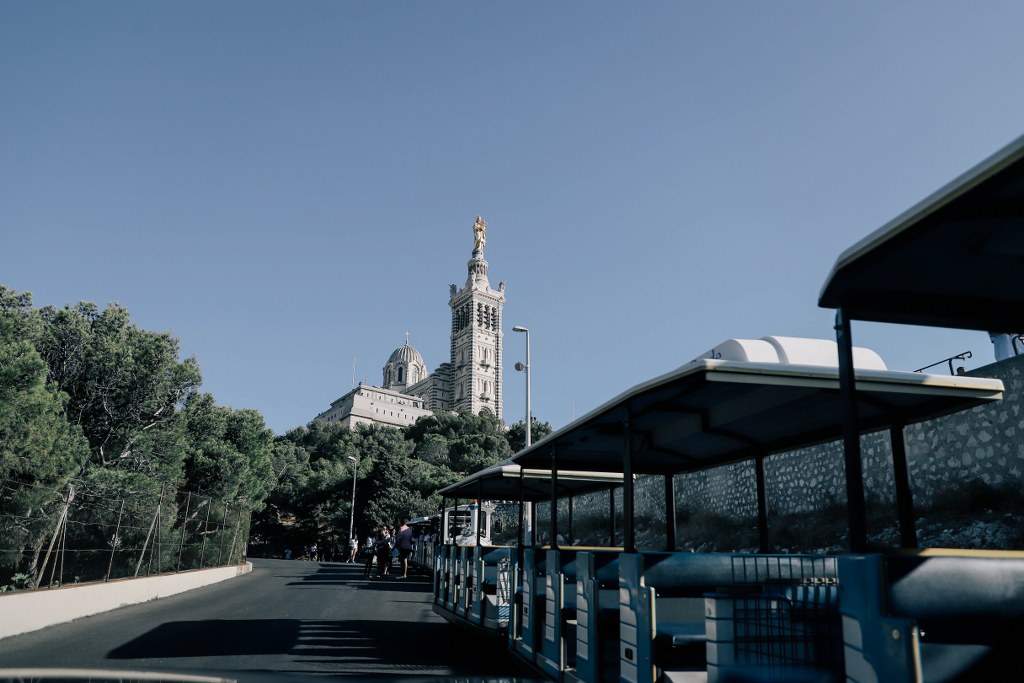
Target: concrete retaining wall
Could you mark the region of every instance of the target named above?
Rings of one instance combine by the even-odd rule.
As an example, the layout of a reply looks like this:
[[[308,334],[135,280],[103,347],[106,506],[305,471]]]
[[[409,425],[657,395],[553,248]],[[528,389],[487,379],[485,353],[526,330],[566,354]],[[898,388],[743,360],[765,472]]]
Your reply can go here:
[[[103,583],[73,585],[43,590],[6,593],[0,594],[0,639],[122,607],[162,598],[246,574],[252,570],[251,562],[242,565],[199,570],[144,578],[115,580]]]

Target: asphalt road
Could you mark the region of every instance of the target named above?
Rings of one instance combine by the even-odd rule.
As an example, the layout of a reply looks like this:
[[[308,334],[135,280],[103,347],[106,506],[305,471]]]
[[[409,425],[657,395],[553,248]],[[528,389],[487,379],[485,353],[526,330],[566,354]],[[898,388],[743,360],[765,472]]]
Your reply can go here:
[[[255,559],[252,573],[165,599],[124,608],[0,641],[0,667],[67,667],[193,673],[264,672],[353,676],[361,678],[401,677],[534,678],[495,638],[482,637],[450,624],[430,610],[431,579],[419,573],[404,580],[364,580],[360,564]]]

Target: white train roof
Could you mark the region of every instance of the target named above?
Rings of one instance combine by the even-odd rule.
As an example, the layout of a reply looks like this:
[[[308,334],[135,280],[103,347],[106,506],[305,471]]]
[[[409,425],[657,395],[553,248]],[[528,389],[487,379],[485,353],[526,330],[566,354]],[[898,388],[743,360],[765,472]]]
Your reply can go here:
[[[459,482],[438,491],[441,495],[456,498],[478,498],[486,500],[520,500],[520,490],[525,501],[550,499],[553,479],[559,496],[574,495],[591,491],[611,488],[622,484],[622,474],[604,471],[591,472],[568,470],[559,470],[554,478],[550,469],[523,469],[518,465],[505,462],[480,471]]]
[[[512,457],[513,462],[524,467],[551,468],[553,455],[558,469],[622,471],[627,419],[632,427],[633,473],[667,473],[692,471],[838,439],[842,435],[843,413],[839,393],[838,368],[822,365],[802,365],[701,358],[627,391]],[[1003,398],[1001,380],[860,368],[856,370],[856,398],[860,431],[878,431],[896,424],[909,424]]]

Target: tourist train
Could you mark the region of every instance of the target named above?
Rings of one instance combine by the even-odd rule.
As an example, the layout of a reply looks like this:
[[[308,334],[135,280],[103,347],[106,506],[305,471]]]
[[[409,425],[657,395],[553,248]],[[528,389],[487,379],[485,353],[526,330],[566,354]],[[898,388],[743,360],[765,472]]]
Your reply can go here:
[[[502,536],[502,524],[498,515],[498,505],[492,501],[483,501],[481,505],[475,500],[461,506],[457,505],[445,508],[443,513],[412,518],[407,524],[413,529],[414,547],[410,560],[414,566],[429,570],[433,570],[435,550],[439,545],[452,545],[463,547],[480,545],[486,547],[494,545],[493,533],[498,543],[508,540]]]
[[[678,681],[939,681],[996,680],[1015,667],[1015,647],[1024,630],[1024,536],[1018,526],[1001,548],[991,549],[922,528],[929,516],[949,513],[950,503],[966,503],[967,480],[925,490],[912,474],[952,468],[954,461],[929,431],[935,423],[962,434],[978,449],[993,438],[996,419],[974,428],[970,420],[1018,396],[998,378],[891,371],[877,354],[851,342],[851,320],[1009,332],[1024,327],[1020,260],[1024,255],[1024,143],[1023,137],[839,256],[818,303],[836,311],[836,341],[772,337],[728,340],[673,371],[638,385],[499,464],[442,490],[446,517],[419,560],[434,569],[433,610],[450,621],[504,638],[511,652],[553,680],[585,683]],[[1020,415],[1001,427],[1019,495]],[[505,514],[500,535],[491,526],[499,503],[517,512]]]

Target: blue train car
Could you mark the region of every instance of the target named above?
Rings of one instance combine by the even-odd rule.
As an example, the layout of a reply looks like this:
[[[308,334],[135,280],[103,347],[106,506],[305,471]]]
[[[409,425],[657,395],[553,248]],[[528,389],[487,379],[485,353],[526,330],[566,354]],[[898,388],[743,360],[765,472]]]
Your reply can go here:
[[[638,385],[512,457],[513,470],[480,474],[446,490],[452,498],[520,501],[517,538],[498,548],[450,543],[436,550],[435,610],[457,622],[502,634],[511,650],[552,680],[584,683],[692,681],[994,681],[1014,666],[1016,644],[1024,633],[1024,553],[1022,549],[918,548],[906,443],[908,426],[1002,400],[1005,386],[999,379],[889,371],[877,355],[851,344],[851,320],[961,327],[1008,335],[1024,329],[1021,277],[1024,265],[1024,137],[841,255],[822,292],[819,305],[836,309],[836,342],[770,336],[756,340],[729,340],[679,369]],[[803,448],[840,441],[844,548],[802,553],[781,546],[765,475],[777,457],[799,458]],[[695,494],[740,500],[743,493],[721,487],[708,493],[708,475],[742,467],[749,474],[752,541],[723,540],[708,550],[683,544],[677,503]],[[864,436],[885,433],[894,491],[892,509],[876,510],[866,494]],[[607,473],[619,482],[584,491],[572,488],[572,472]],[[889,517],[895,536],[881,546],[868,535],[869,515]],[[638,518],[638,508],[660,500],[661,519]],[[592,510],[599,509],[608,529],[596,534]],[[587,497],[591,519],[583,520],[579,496]]]
[[[445,568],[435,599],[435,611],[481,628],[491,626],[482,597],[505,581],[510,621],[501,627],[510,648],[539,671],[557,680],[651,682],[662,678],[718,680],[743,670],[790,678],[797,674],[839,679],[844,665],[838,594],[838,565],[835,557],[770,552],[764,462],[774,454],[840,437],[845,421],[836,366],[733,360],[716,353],[632,389],[513,457],[515,470],[482,472],[444,491],[451,496],[522,500],[526,511],[515,545],[497,554],[481,545],[471,549],[452,544],[441,550],[439,564]],[[662,542],[638,544],[634,510],[639,477],[661,478],[667,508],[677,498],[675,473],[704,471],[750,461],[757,472],[757,546],[746,552],[697,553],[676,549],[675,513],[666,514]],[[888,428],[895,414],[905,424],[1001,398],[1002,384],[996,379],[932,376],[876,369],[857,370],[858,398],[864,431]],[[593,478],[598,471],[614,475],[616,484],[607,496],[609,531],[598,545],[580,544],[573,502],[580,472]],[[507,561],[509,574],[488,591],[488,569]],[[536,481],[522,474],[538,472]]]

